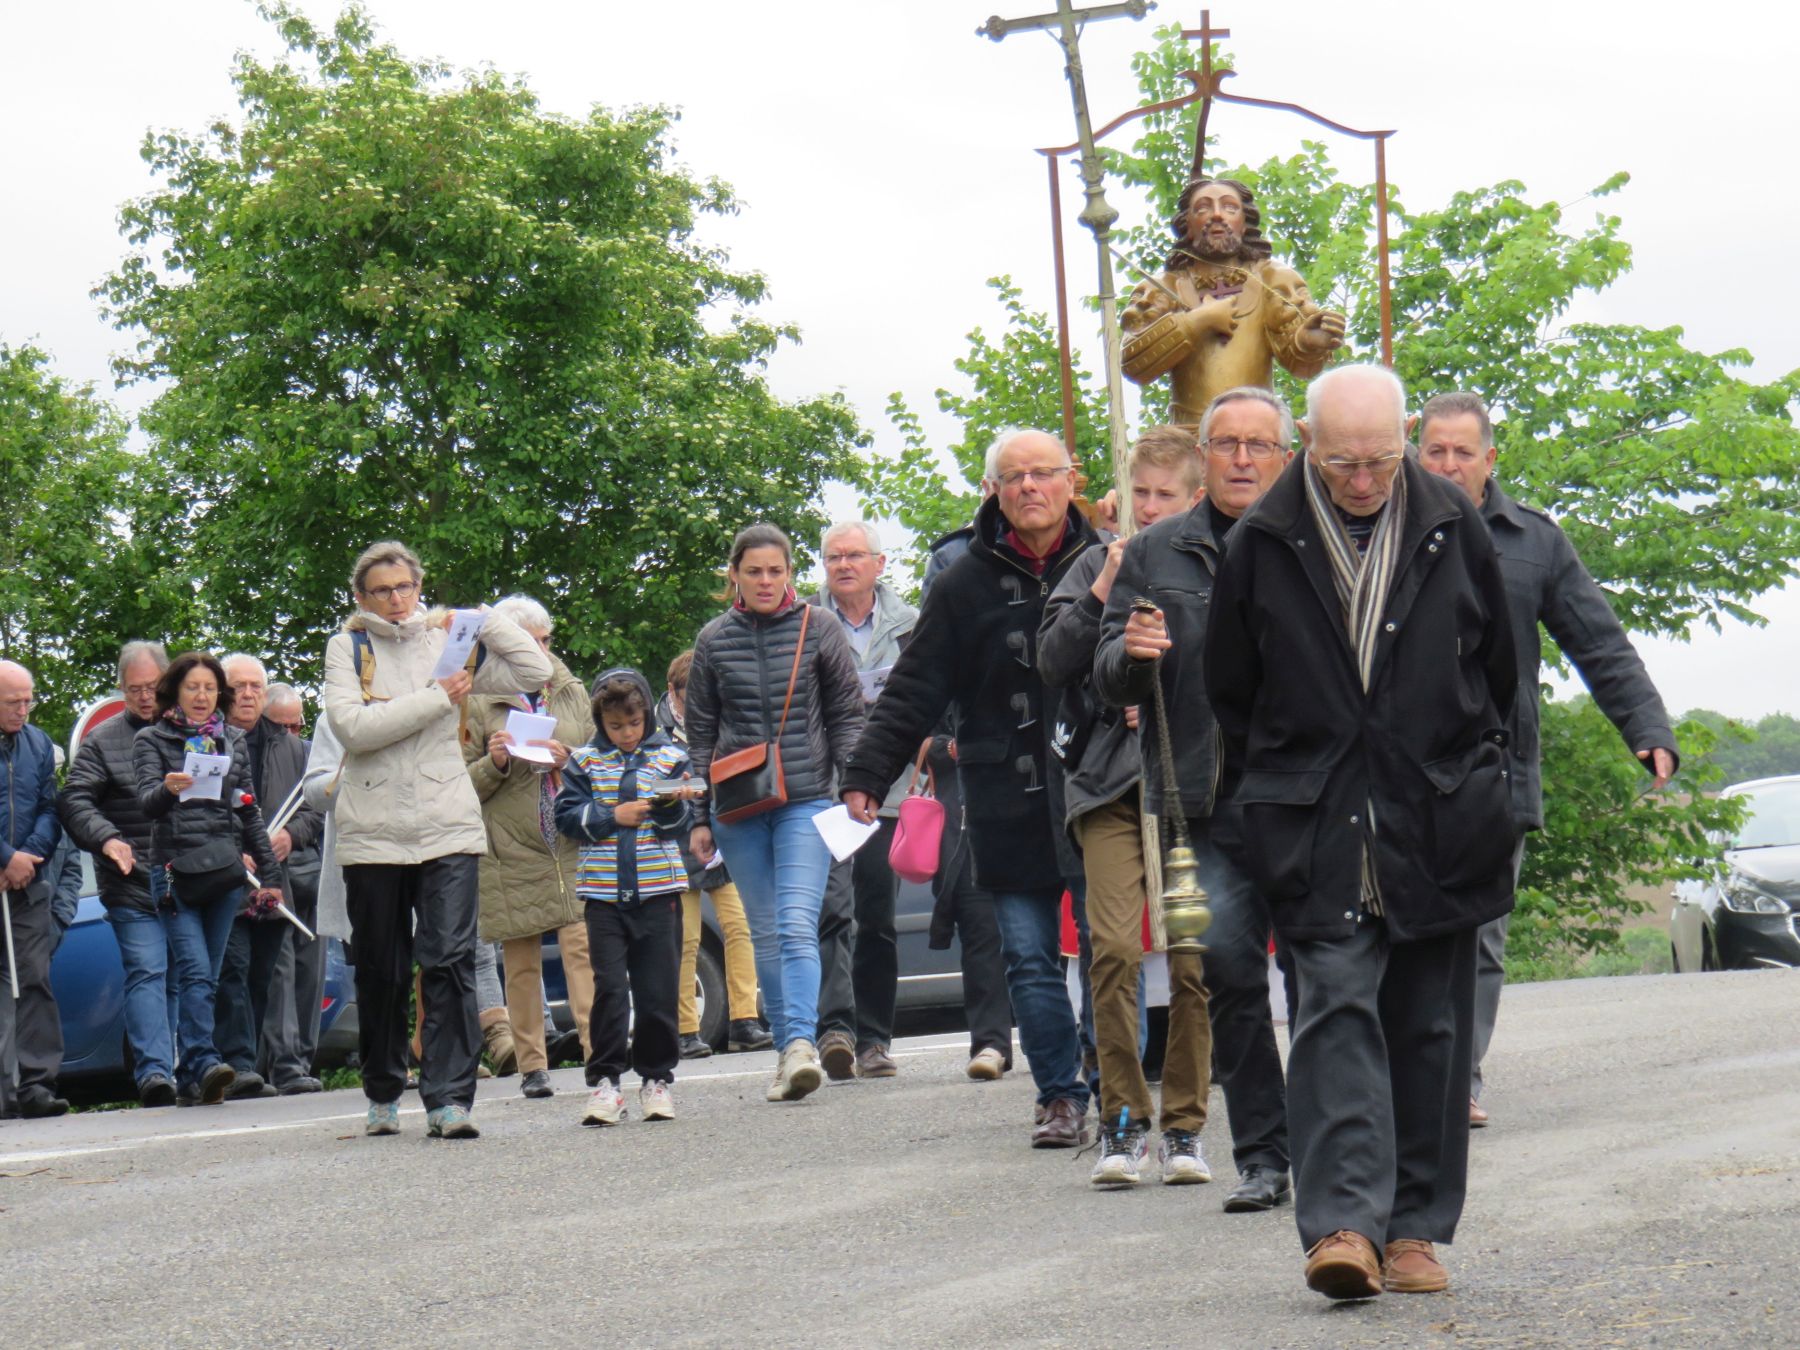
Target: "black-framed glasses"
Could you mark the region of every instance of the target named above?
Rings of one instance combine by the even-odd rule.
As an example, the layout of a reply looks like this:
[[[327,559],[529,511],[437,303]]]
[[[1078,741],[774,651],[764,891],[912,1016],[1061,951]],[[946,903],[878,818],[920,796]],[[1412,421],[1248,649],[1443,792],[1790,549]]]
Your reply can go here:
[[[1212,455],[1227,459],[1235,457],[1241,447],[1254,460],[1267,460],[1282,452],[1284,447],[1275,442],[1261,439],[1222,436],[1210,438],[1206,443],[1206,448]]]
[[[409,599],[419,591],[419,583],[409,581],[392,585],[376,587],[364,592],[365,597],[384,604],[396,598]]]

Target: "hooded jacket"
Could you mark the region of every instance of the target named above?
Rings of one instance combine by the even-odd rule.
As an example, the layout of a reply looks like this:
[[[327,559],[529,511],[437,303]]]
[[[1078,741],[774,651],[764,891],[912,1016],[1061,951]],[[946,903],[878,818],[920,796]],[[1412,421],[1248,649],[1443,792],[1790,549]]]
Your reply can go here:
[[[151,724],[126,711],[105,721],[81,742],[56,805],[64,826],[78,847],[95,855],[95,871],[100,899],[105,907],[152,912],[148,882],[153,822],[139,803],[133,745],[137,733]],[[122,874],[112,862],[99,855],[103,846],[118,837],[132,848],[136,862],[131,871]]]
[[[324,706],[344,753],[342,776],[333,803],[338,864],[415,865],[452,854],[485,854],[488,839],[480,803],[459,747],[460,711],[430,676],[446,641],[442,611],[417,611],[397,625],[360,609],[328,643],[325,661]],[[474,673],[471,695],[504,695],[545,686],[552,676],[551,663],[531,637],[503,616],[489,613],[480,637],[488,656]],[[375,665],[370,701],[365,704],[355,662],[352,633],[368,633]]]
[[[509,755],[505,769],[497,766],[487,750],[492,733],[504,730],[510,711],[533,711],[527,694],[517,692],[502,696],[471,696],[462,753],[481,804],[487,833],[487,850],[480,863],[480,935],[486,942],[535,937],[581,919],[582,910],[576,887],[578,851],[574,841],[556,831],[546,840],[541,811],[548,768]],[[560,659],[551,656],[553,674],[546,689],[541,690],[540,713],[556,719],[555,738],[571,748],[591,741],[596,734],[586,690]]]
[[[676,797],[654,805],[642,826],[619,825],[615,812],[619,803],[641,799],[638,783],[652,777],[678,779],[691,771],[687,751],[657,727],[654,697],[647,681],[635,668],[617,667],[601,673],[593,688],[620,676],[639,686],[645,701],[645,733],[629,755],[610,743],[602,729],[590,743],[579,746],[571,754],[555,804],[556,827],[565,836],[580,843],[578,889],[582,900],[630,903],[648,897],[686,890],[688,879],[676,838],[687,831],[691,815],[689,803]]]
[[[796,601],[770,616],[734,606],[707,624],[696,638],[687,694],[685,726],[695,777],[706,778],[713,760],[767,741],[776,736],[803,616],[812,608]],[[832,797],[836,773],[862,729],[864,708],[854,655],[840,625],[815,612],[807,631],[787,721],[780,733],[781,764],[789,803]],[[708,825],[710,796],[694,802],[694,825]],[[875,792],[879,797],[888,789],[885,781]]]

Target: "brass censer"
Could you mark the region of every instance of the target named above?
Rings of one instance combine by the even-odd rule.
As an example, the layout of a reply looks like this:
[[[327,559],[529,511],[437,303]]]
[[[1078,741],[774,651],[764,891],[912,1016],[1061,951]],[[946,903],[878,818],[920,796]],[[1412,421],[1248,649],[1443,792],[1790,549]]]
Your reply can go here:
[[[1166,816],[1172,825],[1173,841],[1163,860],[1164,884],[1160,899],[1169,953],[1199,954],[1208,950],[1200,940],[1212,920],[1207,894],[1198,881],[1197,861],[1188,836],[1175,774],[1172,746],[1160,672],[1161,656],[1157,657],[1153,674],[1153,689]],[[1132,610],[1154,614],[1158,606],[1141,596],[1132,601]]]

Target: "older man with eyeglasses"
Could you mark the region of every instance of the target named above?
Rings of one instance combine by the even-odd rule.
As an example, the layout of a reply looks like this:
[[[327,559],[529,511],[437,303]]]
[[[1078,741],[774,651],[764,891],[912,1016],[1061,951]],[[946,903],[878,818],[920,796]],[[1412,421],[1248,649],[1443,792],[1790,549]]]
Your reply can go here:
[[[1213,581],[1231,533],[1293,458],[1294,422],[1285,404],[1265,387],[1247,386],[1222,392],[1201,414],[1204,498],[1191,509],[1152,525],[1129,541],[1106,602],[1094,664],[1096,693],[1110,705],[1139,707],[1146,812],[1165,817],[1178,809],[1185,818],[1214,916],[1202,965],[1212,1030],[1215,1074],[1225,1096],[1238,1180],[1223,1202],[1227,1213],[1264,1212],[1291,1197],[1284,1078],[1270,1009],[1268,955],[1272,924],[1266,902],[1226,849],[1236,839],[1230,813],[1215,813],[1218,729],[1206,695],[1202,660]],[[1180,801],[1169,801],[1158,765],[1159,736],[1152,683],[1161,678]],[[1153,613],[1134,612],[1133,603],[1141,597],[1157,606]]]
[[[1449,1282],[1434,1245],[1453,1240],[1466,1189],[1476,929],[1511,908],[1514,837],[1506,727],[1518,678],[1504,584],[1488,531],[1469,499],[1406,457],[1404,387],[1382,367],[1342,366],[1313,382],[1301,434],[1308,450],[1239,524],[1213,586],[1205,652],[1206,689],[1224,738],[1224,791],[1242,819],[1242,858],[1296,967],[1300,1000],[1289,1053],[1288,1122],[1297,1178],[1296,1212],[1310,1288],[1336,1300],[1444,1290]]]
[[[1082,1143],[1089,1091],[1080,1074],[1077,1025],[1059,962],[1059,902],[1063,889],[1048,798],[1046,691],[1036,664],[1036,638],[1047,598],[1079,556],[1099,543],[1092,527],[1072,506],[1074,465],[1061,441],[1039,430],[1003,432],[989,448],[984,474],[998,489],[978,510],[969,550],[940,573],[840,778],[843,798],[855,818],[872,823],[890,788],[948,710],[952,718],[976,884],[992,892],[1020,1036],[1038,1091],[1033,1147],[1074,1147]]]
[[[822,975],[819,1005],[818,1047],[823,1067],[833,1079],[893,1077],[898,1068],[888,1051],[893,1034],[898,972],[895,908],[897,884],[888,860],[900,800],[907,794],[910,772],[904,772],[894,781],[878,814],[880,830],[850,859],[833,865],[821,911],[820,936]],[[828,527],[821,540],[826,586],[808,601],[838,619],[855,655],[866,701],[872,705],[914,625],[918,613],[881,579],[886,561],[875,526],[865,521],[839,521]]]

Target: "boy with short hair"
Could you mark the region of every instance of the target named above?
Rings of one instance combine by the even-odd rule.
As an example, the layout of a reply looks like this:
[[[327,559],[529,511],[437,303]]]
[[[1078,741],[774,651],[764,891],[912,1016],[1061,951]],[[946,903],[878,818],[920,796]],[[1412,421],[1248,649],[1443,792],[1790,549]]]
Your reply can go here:
[[[583,1125],[617,1125],[626,1115],[620,1080],[628,1064],[640,1077],[639,1103],[644,1120],[669,1120],[675,1113],[670,1089],[679,1052],[677,1025],[677,977],[681,943],[680,897],[688,881],[676,840],[687,832],[690,814],[687,789],[645,791],[654,780],[667,783],[687,777],[688,754],[657,727],[651,686],[636,669],[620,667],[603,672],[593,686],[592,711],[600,735],[571,753],[554,806],[556,829],[581,844],[577,891],[584,903],[596,992],[590,1024],[589,1082],[596,1084],[582,1117]]]

